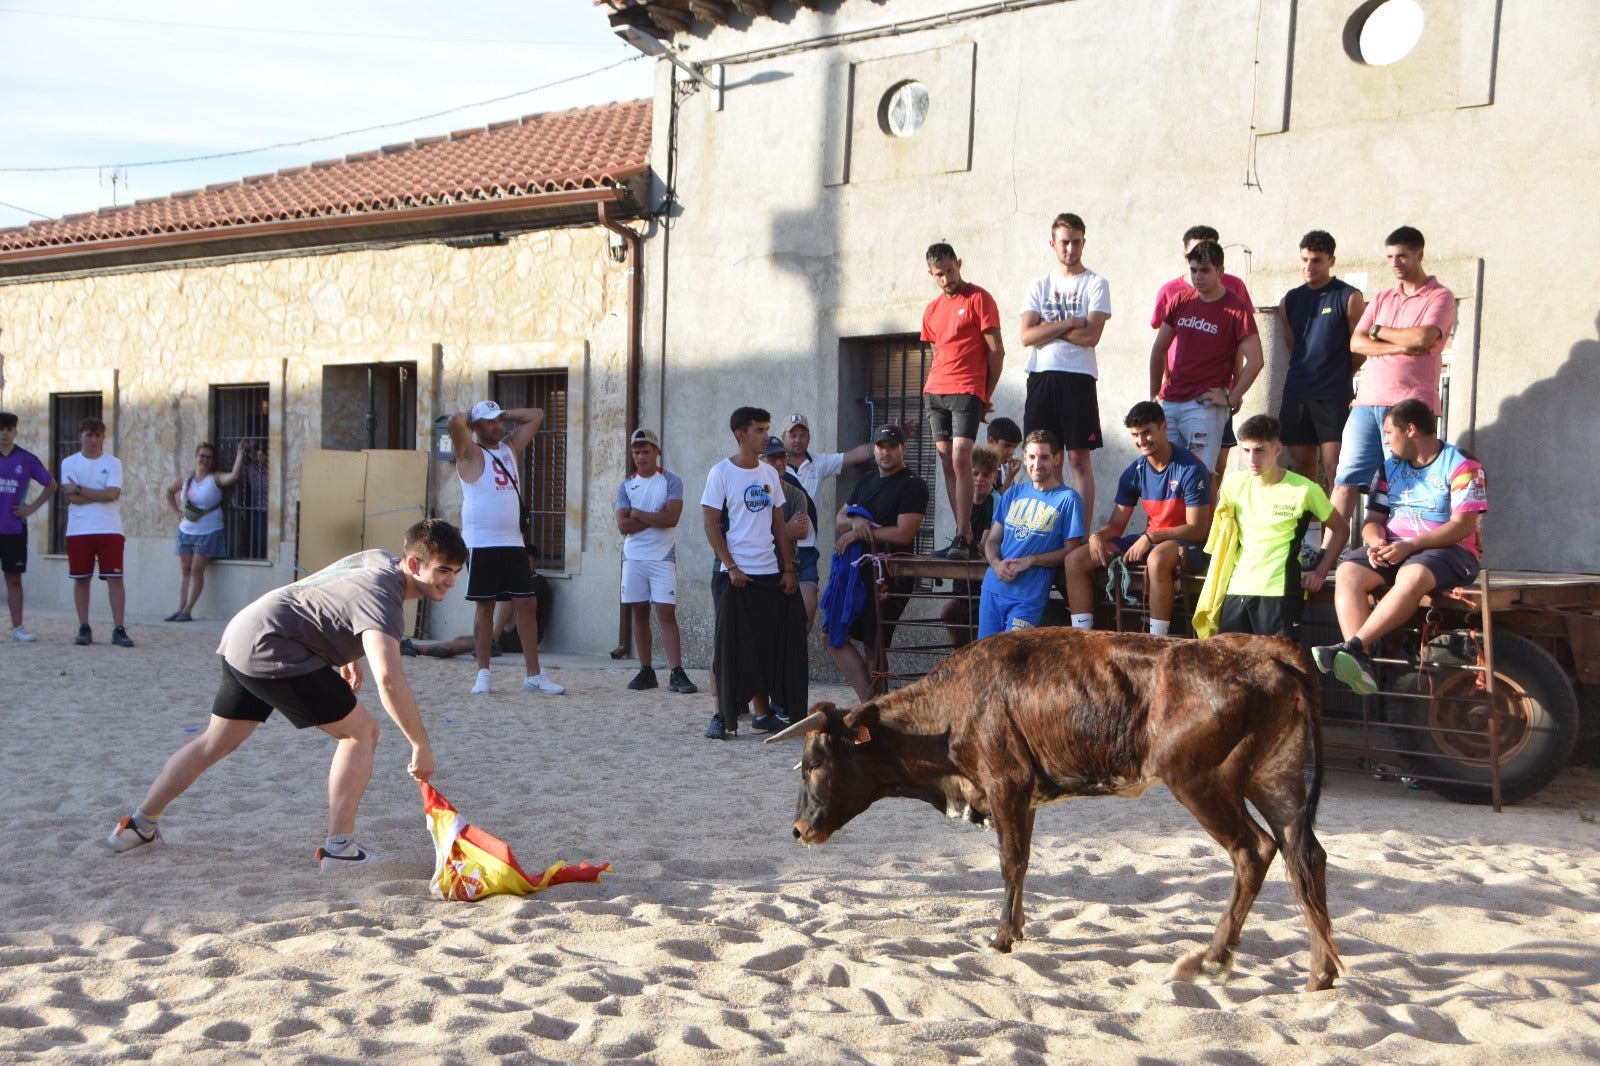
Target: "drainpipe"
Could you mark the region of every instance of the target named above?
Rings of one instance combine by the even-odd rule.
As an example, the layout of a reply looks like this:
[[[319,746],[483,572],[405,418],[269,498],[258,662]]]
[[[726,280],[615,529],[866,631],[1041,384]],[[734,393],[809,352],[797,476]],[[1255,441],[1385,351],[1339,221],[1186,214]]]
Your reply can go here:
[[[641,299],[641,253],[642,239],[636,232],[613,219],[608,211],[608,204],[603,201],[596,205],[600,224],[623,239],[627,250],[628,288],[626,330],[626,350],[625,443],[638,426],[640,399],[640,383],[642,356],[639,324]],[[623,659],[632,652],[631,612],[628,605],[619,603],[618,644],[610,653],[612,659]],[[624,470],[630,469],[631,453],[624,463]]]

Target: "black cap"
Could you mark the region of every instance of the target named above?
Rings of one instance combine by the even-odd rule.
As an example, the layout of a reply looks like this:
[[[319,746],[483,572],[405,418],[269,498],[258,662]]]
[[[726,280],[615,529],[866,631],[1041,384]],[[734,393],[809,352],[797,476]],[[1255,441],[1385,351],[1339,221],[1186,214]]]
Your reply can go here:
[[[879,428],[874,437],[874,444],[890,443],[900,445],[905,445],[905,435],[899,426],[888,424]]]
[[[767,445],[763,455],[768,457],[780,454],[785,454],[787,449],[779,437],[769,435]]]

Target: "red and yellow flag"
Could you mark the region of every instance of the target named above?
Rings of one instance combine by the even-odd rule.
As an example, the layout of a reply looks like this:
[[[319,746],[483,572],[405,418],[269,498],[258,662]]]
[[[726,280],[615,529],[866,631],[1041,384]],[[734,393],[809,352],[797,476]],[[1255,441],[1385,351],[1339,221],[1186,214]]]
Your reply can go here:
[[[435,844],[436,864],[429,888],[434,898],[473,901],[494,894],[527,895],[555,884],[598,881],[601,873],[610,870],[610,863],[594,865],[584,861],[573,867],[560,860],[551,865],[537,881],[526,874],[503,841],[466,822],[449,802],[427,782],[420,784],[425,810],[425,817]]]

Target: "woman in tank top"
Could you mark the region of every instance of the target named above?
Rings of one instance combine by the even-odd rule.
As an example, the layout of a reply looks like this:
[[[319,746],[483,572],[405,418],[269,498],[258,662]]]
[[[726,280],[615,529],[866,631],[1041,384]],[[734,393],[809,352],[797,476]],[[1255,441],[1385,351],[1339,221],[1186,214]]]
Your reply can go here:
[[[240,479],[250,444],[241,438],[232,470],[221,473],[214,473],[216,450],[210,442],[202,442],[195,452],[195,468],[189,475],[174,482],[166,489],[169,505],[180,518],[176,549],[182,568],[179,608],[164,620],[171,622],[187,622],[203,590],[205,570],[212,559],[225,557],[227,553],[222,506],[224,489]]]

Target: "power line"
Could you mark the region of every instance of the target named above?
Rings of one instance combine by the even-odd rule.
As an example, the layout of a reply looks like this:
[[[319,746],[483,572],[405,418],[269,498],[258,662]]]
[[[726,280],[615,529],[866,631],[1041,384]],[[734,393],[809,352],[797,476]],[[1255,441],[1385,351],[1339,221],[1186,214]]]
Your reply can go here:
[[[491,99],[460,105],[425,115],[289,142],[282,142],[260,147],[173,159],[56,166],[0,167],[0,173],[55,173],[107,169],[127,169],[191,163],[238,157],[282,149],[300,147],[412,124],[442,117],[462,111],[504,102],[603,73],[644,58],[643,54],[634,54],[606,66]]]
[[[3,201],[0,201],[0,207],[7,208],[43,219],[49,220],[53,217],[20,206]]]
[[[236,33],[269,34],[288,36],[406,41],[454,44],[505,44],[571,47],[609,47],[609,42],[579,41],[539,41],[509,38],[466,38],[345,31],[325,31],[256,26],[238,26],[75,14],[10,7],[0,7],[0,12],[37,17],[182,29],[206,30]]]

